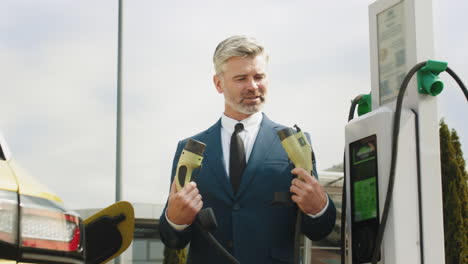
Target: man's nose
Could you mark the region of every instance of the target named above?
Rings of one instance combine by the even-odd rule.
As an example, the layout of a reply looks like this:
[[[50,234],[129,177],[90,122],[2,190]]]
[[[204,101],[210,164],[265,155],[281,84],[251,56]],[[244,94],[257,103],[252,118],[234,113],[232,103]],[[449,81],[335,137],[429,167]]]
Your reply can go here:
[[[259,84],[258,81],[253,78],[251,78],[248,83],[247,85],[247,89],[252,90],[257,90],[259,88]]]

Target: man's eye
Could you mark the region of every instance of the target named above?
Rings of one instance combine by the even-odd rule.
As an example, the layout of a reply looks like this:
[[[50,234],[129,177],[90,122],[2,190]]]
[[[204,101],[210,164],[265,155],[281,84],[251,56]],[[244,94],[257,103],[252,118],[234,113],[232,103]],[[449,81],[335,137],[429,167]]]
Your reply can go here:
[[[241,78],[236,78],[236,81],[242,81],[246,79],[245,77],[239,77]]]
[[[258,80],[262,80],[264,77],[264,75],[258,75],[254,77],[256,78],[254,79]]]

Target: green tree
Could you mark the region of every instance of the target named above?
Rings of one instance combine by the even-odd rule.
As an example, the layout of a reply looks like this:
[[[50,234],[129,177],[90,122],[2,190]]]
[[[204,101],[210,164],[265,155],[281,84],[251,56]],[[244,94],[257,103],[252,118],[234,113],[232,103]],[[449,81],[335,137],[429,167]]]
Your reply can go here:
[[[468,184],[467,186],[468,176],[465,166],[466,165],[461,148],[461,144],[458,136],[455,130],[450,131],[444,120],[441,120],[439,129],[440,137],[441,163],[442,175],[443,200],[444,230],[446,263],[455,264],[461,264],[468,263]]]
[[[171,248],[164,247],[164,257],[163,264],[185,264],[186,262],[187,249],[186,248],[178,250],[174,249],[169,249]]]

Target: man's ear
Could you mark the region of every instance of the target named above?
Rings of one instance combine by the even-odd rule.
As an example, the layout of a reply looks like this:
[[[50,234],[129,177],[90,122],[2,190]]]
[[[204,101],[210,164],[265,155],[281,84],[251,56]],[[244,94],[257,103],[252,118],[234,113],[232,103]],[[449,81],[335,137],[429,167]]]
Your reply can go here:
[[[213,77],[213,81],[217,91],[219,92],[217,93],[223,93],[223,85],[222,81],[223,83],[222,77],[221,77],[217,74],[216,73]]]

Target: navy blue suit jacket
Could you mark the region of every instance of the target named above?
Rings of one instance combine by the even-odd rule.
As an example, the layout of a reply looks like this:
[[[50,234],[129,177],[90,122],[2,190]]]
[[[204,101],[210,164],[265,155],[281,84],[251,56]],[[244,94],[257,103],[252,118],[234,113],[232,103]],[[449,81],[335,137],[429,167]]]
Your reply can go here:
[[[204,208],[211,207],[214,211],[219,228],[212,235],[236,258],[243,264],[291,263],[293,258],[294,230],[298,206],[272,205],[275,192],[289,192],[291,181],[295,176],[290,173],[293,167],[281,145],[277,131],[286,128],[273,122],[264,115],[253,149],[242,177],[238,193],[234,193],[224,167],[221,140],[221,124],[220,120],[207,130],[191,138],[203,142],[207,145],[204,156],[202,168],[195,180],[202,197]],[[161,239],[168,248],[184,248],[190,243],[189,254],[187,263],[202,264],[215,264],[228,263],[210,245],[197,230],[191,226],[182,231],[176,231],[169,224],[166,219],[164,210],[160,218],[160,231]],[[322,239],[331,232],[335,224],[336,210],[333,202],[329,198],[329,207],[321,217],[314,218],[304,215],[301,227],[301,231],[312,240]],[[176,171],[176,165],[187,139],[179,142],[173,163],[171,183]]]

